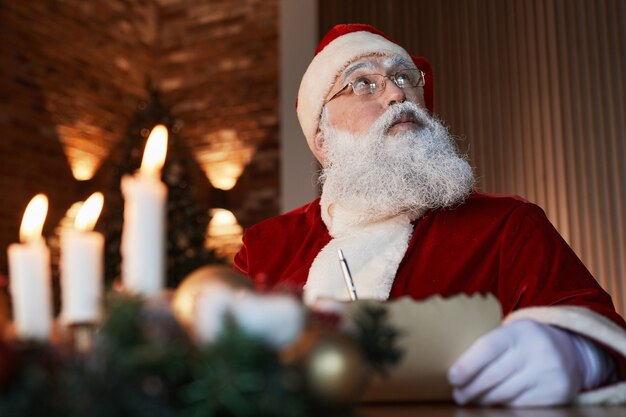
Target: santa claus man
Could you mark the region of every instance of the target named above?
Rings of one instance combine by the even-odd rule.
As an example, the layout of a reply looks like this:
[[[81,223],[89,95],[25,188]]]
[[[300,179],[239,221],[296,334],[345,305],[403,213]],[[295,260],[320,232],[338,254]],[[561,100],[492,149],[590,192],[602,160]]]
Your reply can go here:
[[[626,323],[615,311],[610,298],[559,235],[540,208],[516,196],[490,195],[473,190],[474,180],[471,167],[458,151],[448,131],[433,114],[433,73],[426,59],[413,57],[379,31],[367,25],[337,25],[322,40],[301,82],[297,104],[297,114],[309,147],[322,166],[320,181],[322,188],[321,198],[293,211],[252,226],[243,237],[244,245],[235,258],[235,267],[270,288],[284,286],[302,289],[307,304],[321,298],[349,299],[337,260],[337,250],[341,248],[349,261],[354,283],[360,298],[384,300],[409,295],[418,300],[434,295],[450,296],[462,293],[493,293],[500,301],[505,319],[502,325],[476,341],[451,367],[447,375],[458,403],[502,404],[514,406],[556,405],[571,402],[616,402],[626,398],[626,383],[619,382],[626,376]]]

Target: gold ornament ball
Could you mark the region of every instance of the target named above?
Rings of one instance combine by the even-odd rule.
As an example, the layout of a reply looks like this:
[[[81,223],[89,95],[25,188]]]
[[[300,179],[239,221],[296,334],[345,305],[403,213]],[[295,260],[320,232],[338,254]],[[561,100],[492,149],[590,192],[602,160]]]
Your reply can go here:
[[[308,385],[311,390],[320,400],[334,404],[351,404],[357,402],[363,390],[367,374],[367,369],[363,355],[354,341],[347,336],[339,333],[321,333],[311,347],[306,359],[305,368]]]
[[[252,291],[254,288],[254,284],[250,279],[235,271],[230,267],[222,265],[208,265],[196,269],[183,279],[176,289],[173,296],[172,303],[172,309],[179,320],[184,324],[188,325],[193,322],[194,306],[197,296],[206,288],[216,284],[220,284],[228,286],[236,290],[240,289]]]

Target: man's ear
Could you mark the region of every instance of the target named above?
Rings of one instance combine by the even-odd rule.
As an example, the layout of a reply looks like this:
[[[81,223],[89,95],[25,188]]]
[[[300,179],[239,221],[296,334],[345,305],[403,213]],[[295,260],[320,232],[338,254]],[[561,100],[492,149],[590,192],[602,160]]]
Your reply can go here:
[[[324,143],[324,137],[322,131],[318,128],[313,141],[313,148],[312,150],[314,155],[318,161],[323,165],[324,155],[323,147]]]

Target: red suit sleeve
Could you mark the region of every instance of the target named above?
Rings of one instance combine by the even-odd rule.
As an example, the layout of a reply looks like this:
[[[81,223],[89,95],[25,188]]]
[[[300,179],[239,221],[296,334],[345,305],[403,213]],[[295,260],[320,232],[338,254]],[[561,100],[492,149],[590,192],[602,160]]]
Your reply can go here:
[[[241,248],[237,253],[234,258],[234,268],[239,271],[248,276],[248,256],[246,243],[245,238],[243,244]]]
[[[513,211],[502,235],[500,274],[500,297],[505,313],[524,307],[555,305],[574,305],[586,307],[613,320],[622,327],[626,327],[624,320],[616,313],[610,297],[601,287],[582,262],[559,234],[546,217],[542,209],[532,204],[524,204]]]
[[[516,209],[512,214],[503,235],[500,289],[500,296],[505,312],[527,307],[540,306],[572,305],[585,307],[612,320],[623,328],[626,328],[626,322],[615,310],[610,296],[602,288],[581,261],[548,220],[540,207],[530,204],[525,204]],[[621,379],[626,379],[626,359],[604,346],[617,361]]]

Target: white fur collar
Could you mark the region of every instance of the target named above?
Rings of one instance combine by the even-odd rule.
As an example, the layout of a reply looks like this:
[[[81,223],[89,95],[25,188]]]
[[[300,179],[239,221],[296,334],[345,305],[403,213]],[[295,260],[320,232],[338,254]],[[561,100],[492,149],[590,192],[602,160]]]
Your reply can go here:
[[[413,231],[412,218],[407,215],[400,215],[373,223],[362,223],[357,217],[337,206],[333,206],[322,197],[321,206],[322,218],[333,238],[320,252],[312,263],[304,290],[304,302],[311,305],[317,298],[331,298],[341,300],[350,300],[338,259],[338,249],[342,249],[349,266],[359,298],[383,300],[388,298],[399,265],[405,254]]]

